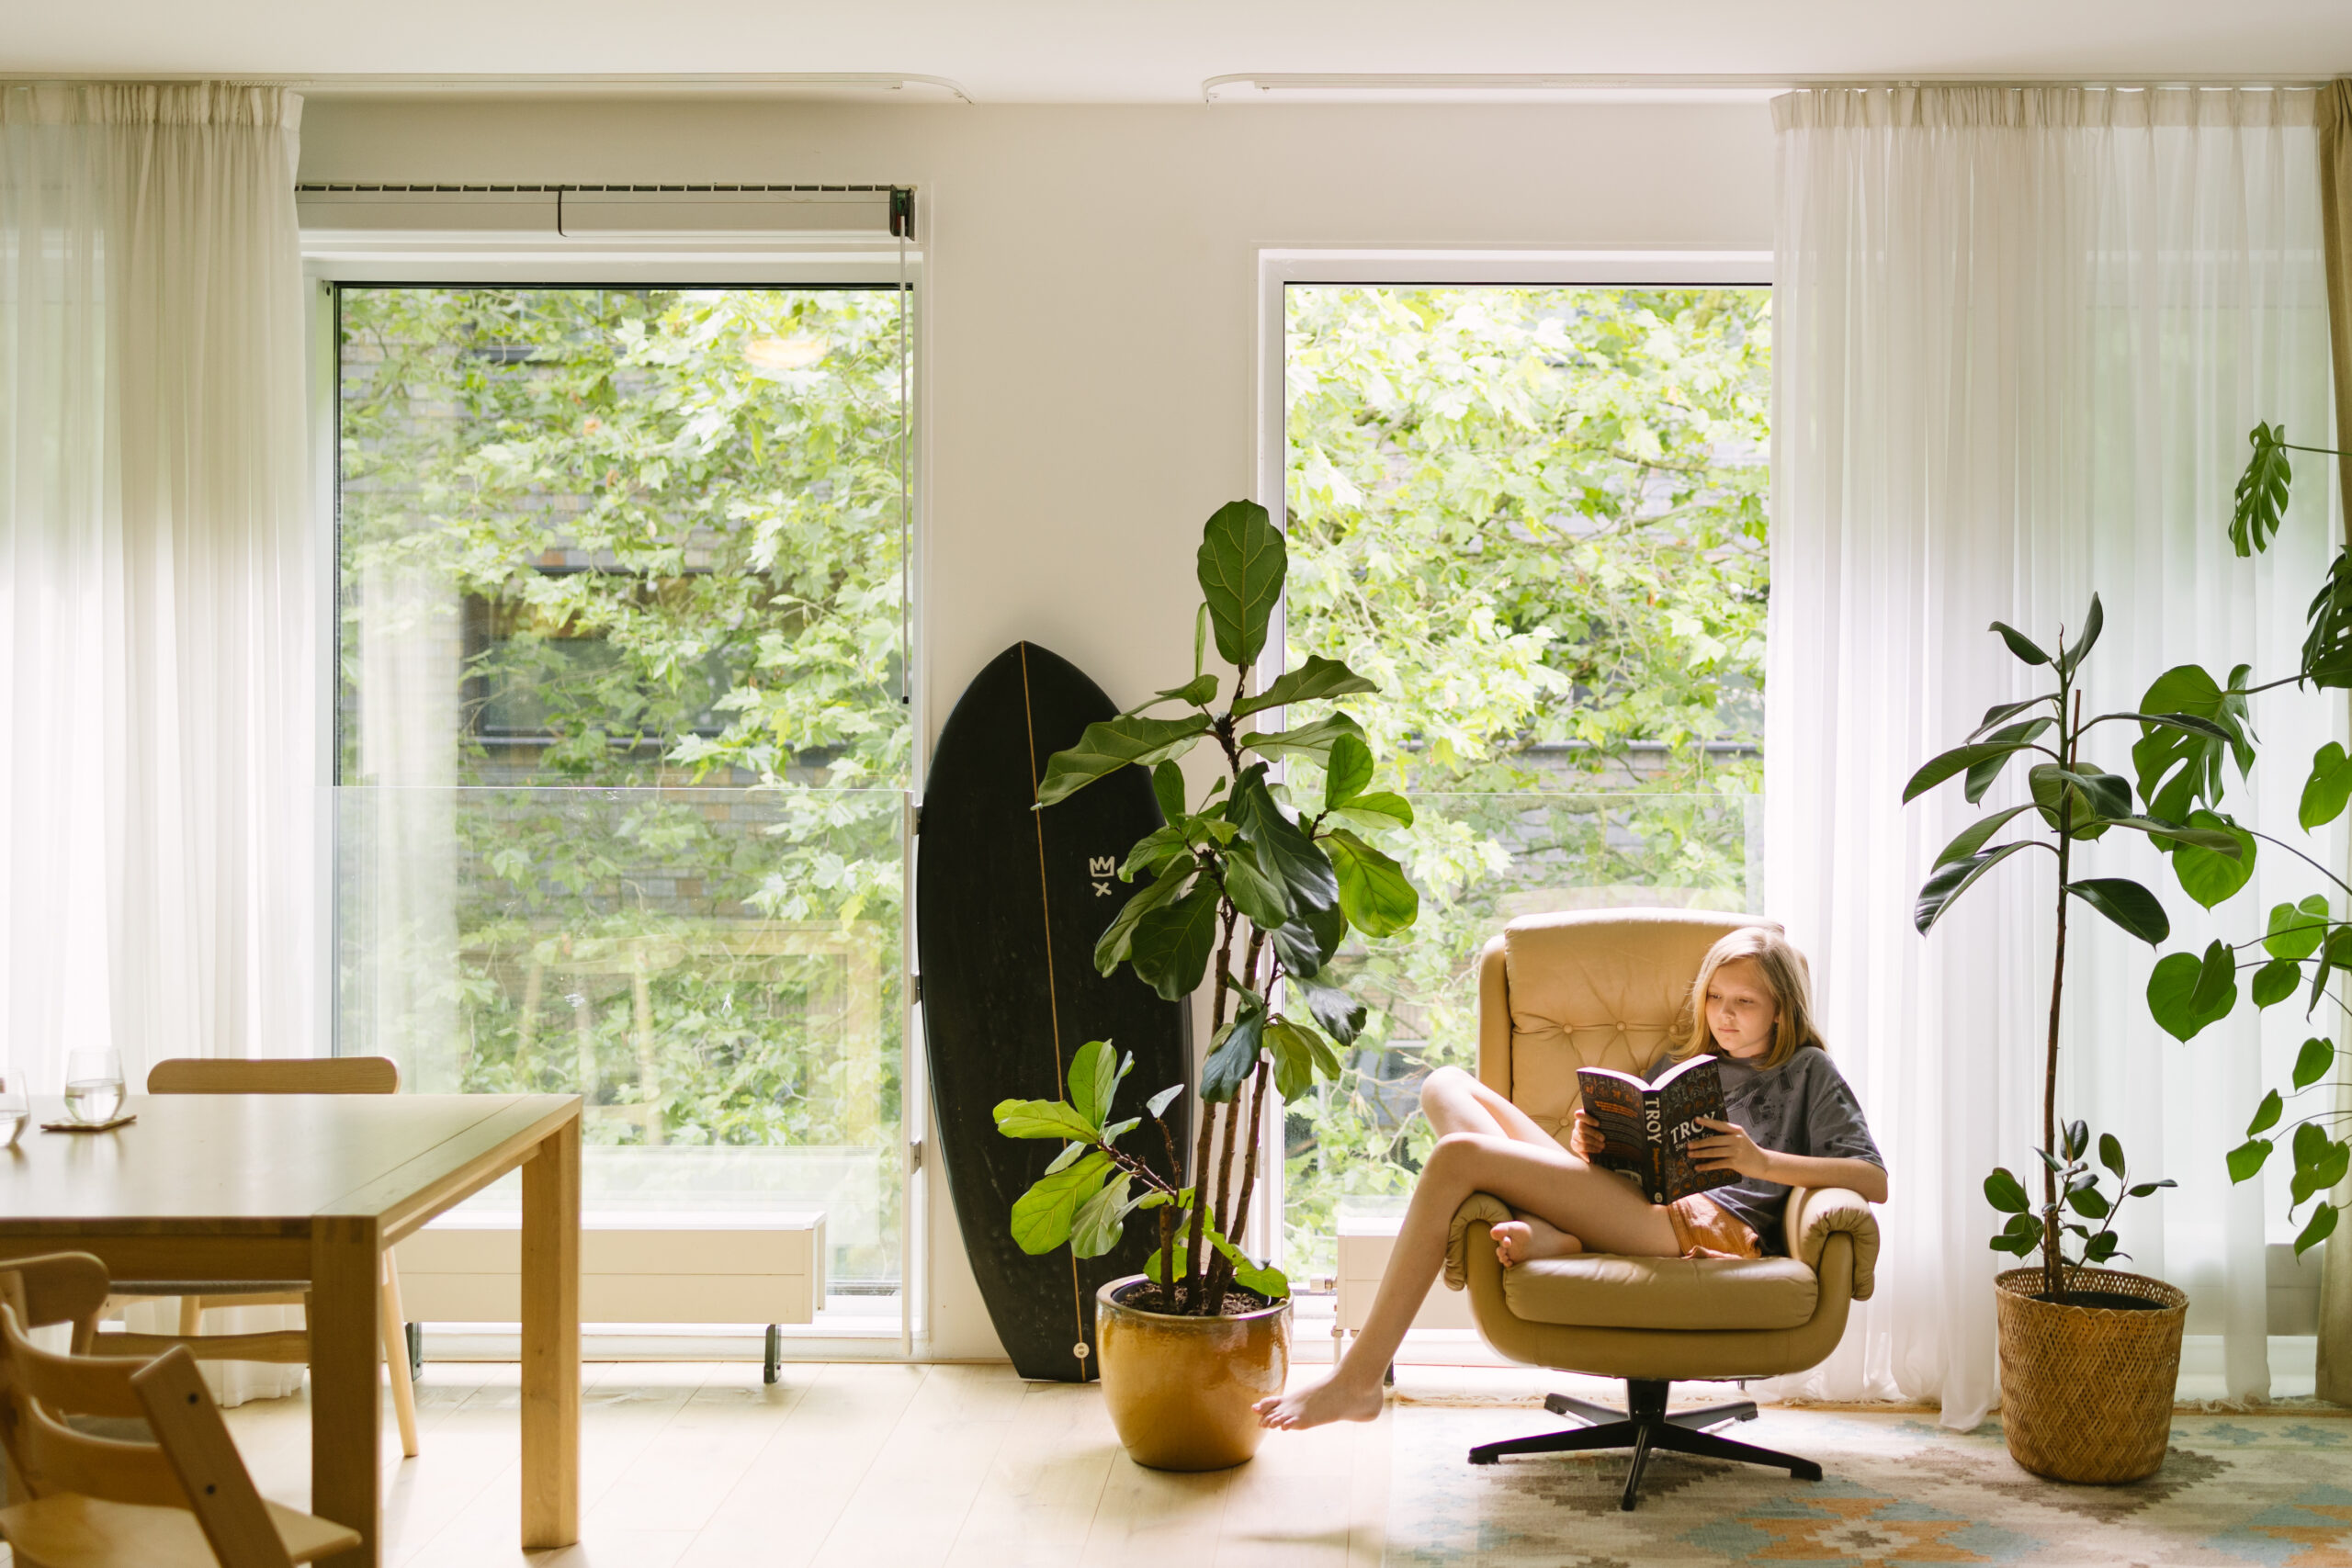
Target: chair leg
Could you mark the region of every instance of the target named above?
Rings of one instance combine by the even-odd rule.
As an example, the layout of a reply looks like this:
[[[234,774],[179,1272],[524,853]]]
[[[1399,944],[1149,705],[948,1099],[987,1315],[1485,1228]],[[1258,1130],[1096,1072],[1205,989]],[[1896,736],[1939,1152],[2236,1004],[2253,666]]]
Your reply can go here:
[[[1703,1430],[1735,1421],[1749,1421],[1758,1418],[1758,1406],[1751,1401],[1739,1401],[1696,1410],[1670,1414],[1667,1417],[1668,1424],[1695,1430]]]
[[[1544,1405],[1555,1414],[1577,1416],[1594,1425],[1479,1446],[1469,1452],[1470,1463],[1490,1464],[1509,1456],[1622,1449],[1632,1450],[1620,1507],[1629,1512],[1637,1506],[1640,1486],[1652,1451],[1662,1450],[1786,1469],[1793,1480],[1819,1481],[1824,1473],[1815,1461],[1722,1438],[1704,1428],[1730,1422],[1754,1419],[1758,1413],[1752,1401],[1742,1401],[1668,1416],[1666,1405],[1668,1384],[1661,1380],[1627,1380],[1628,1403],[1624,1412],[1564,1394],[1547,1395]]]
[[[379,1312],[380,1329],[397,1421],[404,1457],[415,1457],[419,1450],[415,1408],[408,1343],[396,1270],[390,1252],[384,1254]]]
[[[1668,1425],[1655,1428],[1654,1440],[1657,1447],[1696,1456],[1719,1459],[1786,1469],[1793,1480],[1820,1481],[1824,1473],[1817,1462],[1717,1436],[1713,1433]]]

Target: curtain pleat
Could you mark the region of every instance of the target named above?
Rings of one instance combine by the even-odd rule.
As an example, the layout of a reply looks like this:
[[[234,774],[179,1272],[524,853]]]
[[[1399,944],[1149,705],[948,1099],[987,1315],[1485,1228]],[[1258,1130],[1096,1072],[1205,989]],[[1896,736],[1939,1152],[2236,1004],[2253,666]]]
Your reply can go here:
[[[292,154],[300,99],[277,90],[209,85],[45,84],[0,87],[0,1062],[38,1093],[56,1093],[68,1048],[111,1043],[135,1091],[155,1060],[175,1055],[302,1055],[328,1049],[316,1032],[317,597],[308,479],[303,302]],[[281,1389],[300,1369],[232,1369],[215,1383],[230,1398]]]
[[[2337,79],[2317,94],[2316,138],[2335,417],[2335,447],[2352,454],[2352,231],[2346,229],[2352,219],[2352,80]],[[2334,1403],[2352,1404],[2352,1245],[2329,1247],[2325,1252],[2317,1345],[2316,1393]],[[2333,466],[2348,527],[2352,527],[2352,458],[2338,458]],[[2352,1112],[2352,1084],[2338,1088],[2338,1108]]]
[[[1980,814],[1951,785],[1902,807],[1907,775],[1971,732],[1987,707],[2041,691],[1986,629],[1997,618],[2046,641],[2103,595],[2107,632],[2086,669],[2093,712],[2129,709],[2168,666],[2295,668],[2304,603],[2332,552],[2331,492],[2308,485],[2270,555],[2239,562],[2224,536],[2247,431],[2258,419],[2325,429],[2329,382],[2312,93],[2056,88],[1808,90],[1776,99],[1781,189],[1776,265],[1774,490],[1767,756],[1767,879],[1774,911],[1814,957],[1830,1048],[1857,1087],[1891,1161],[1884,1283],[1829,1363],[1790,1386],[1821,1397],[1939,1399],[1947,1425],[1971,1427],[1996,1403],[1987,1171],[2035,1164],[2056,891],[2038,855],[2000,867],[1922,940],[1911,907],[1938,850]],[[2222,1156],[2304,1030],[2290,1008],[2240,1015],[2182,1046],[2154,1028],[2142,998],[2154,953],[2076,906],[2071,919],[2062,1111],[2121,1137],[2138,1177],[2172,1175],[2180,1190],[2131,1206],[2120,1229],[2134,1267],[2188,1291],[2192,1348],[2215,1351],[2233,1396],[2267,1392],[2266,1250],[2285,1194],[2228,1182]],[[2089,847],[2083,874],[2131,876],[2159,891],[2175,919],[2169,952],[2258,931],[2263,908],[2320,888],[2281,854],[2261,861],[2253,886],[2213,916],[2194,907],[2137,837]],[[2301,771],[2317,745],[2342,732],[2341,705],[2289,691],[2257,699],[2267,762],[2229,801],[2242,820],[2292,834]],[[2133,730],[2096,730],[2091,760],[2128,775]],[[1983,809],[2024,800],[2018,765]]]

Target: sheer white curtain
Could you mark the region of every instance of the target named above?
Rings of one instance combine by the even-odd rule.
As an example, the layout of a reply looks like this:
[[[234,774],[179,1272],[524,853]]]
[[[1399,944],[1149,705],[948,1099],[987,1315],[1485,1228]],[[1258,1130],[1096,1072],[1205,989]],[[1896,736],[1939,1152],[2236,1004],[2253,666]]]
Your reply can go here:
[[[1947,1425],[1971,1427],[1997,1401],[1985,1172],[2000,1163],[2024,1173],[2037,1141],[2054,888],[2039,855],[2000,867],[1923,941],[1909,921],[1915,892],[1939,847],[1976,815],[1952,784],[1906,810],[1897,801],[1913,768],[1962,739],[1990,705],[2041,690],[1985,631],[1997,617],[2044,641],[2102,593],[2108,629],[2086,668],[2093,711],[2130,709],[2159,671],[2178,663],[2292,670],[2306,602],[2333,550],[2330,486],[2310,481],[2268,558],[2239,562],[2224,537],[2233,483],[2256,419],[2319,435],[2329,427],[2329,368],[2311,94],[2302,92],[1957,88],[1819,90],[1781,97],[1772,596],[1769,674],[1767,882],[1774,911],[1815,958],[1826,1034],[1891,1159],[1881,1285],[1835,1359],[1795,1386],[1822,1396],[1941,1398]],[[2222,1162],[2283,1053],[2307,1032],[2290,1006],[2176,1043],[2149,1022],[2142,995],[2153,954],[2077,903],[2072,911],[2063,1111],[2122,1137],[2138,1171],[2177,1178],[2179,1192],[2138,1205],[2120,1228],[2135,1266],[2189,1292],[2189,1334],[2222,1336],[2232,1395],[2267,1393],[2264,1246],[2277,1209],[2258,1182],[2231,1189]],[[2208,918],[2139,840],[2093,845],[2084,874],[2132,875],[2159,892],[2176,919],[2168,952],[2258,930],[2262,908],[2324,886],[2272,851],[2247,892]],[[2256,723],[2271,760],[2231,801],[2241,818],[2291,836],[2301,770],[2338,726],[2338,704],[2289,691],[2257,699]],[[2094,759],[2128,775],[2131,727],[2095,730]],[[2021,767],[1985,805],[2021,800]]]
[[[313,1037],[316,601],[306,472],[302,292],[291,160],[300,99],[278,91],[220,85],[52,85],[0,87],[0,1059],[40,1092],[56,1092],[69,1046],[112,1043],[134,1089],[163,1056],[310,1055],[322,1047]],[[230,1378],[236,1397],[300,1370],[266,1368]]]

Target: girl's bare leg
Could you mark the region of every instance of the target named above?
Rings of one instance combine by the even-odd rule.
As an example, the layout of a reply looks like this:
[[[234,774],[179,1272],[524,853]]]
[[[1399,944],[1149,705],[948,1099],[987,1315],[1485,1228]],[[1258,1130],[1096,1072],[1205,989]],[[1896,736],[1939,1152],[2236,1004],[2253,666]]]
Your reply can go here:
[[[1460,1068],[1442,1067],[1425,1078],[1420,1096],[1422,1111],[1441,1136],[1457,1132],[1503,1137],[1542,1148],[1558,1148],[1559,1143],[1515,1104]],[[1517,1213],[1513,1220],[1494,1226],[1492,1232],[1498,1259],[1507,1269],[1525,1261],[1572,1255],[1584,1249],[1581,1239],[1531,1213]]]
[[[1267,1427],[1306,1427],[1341,1419],[1370,1420],[1380,1412],[1382,1377],[1443,1262],[1453,1215],[1470,1192],[1484,1191],[1612,1254],[1670,1257],[1679,1249],[1665,1209],[1649,1203],[1631,1186],[1608,1172],[1594,1169],[1546,1137],[1547,1147],[1493,1134],[1455,1133],[1442,1136],[1422,1172],[1366,1323],[1326,1382],[1258,1402],[1256,1408]]]

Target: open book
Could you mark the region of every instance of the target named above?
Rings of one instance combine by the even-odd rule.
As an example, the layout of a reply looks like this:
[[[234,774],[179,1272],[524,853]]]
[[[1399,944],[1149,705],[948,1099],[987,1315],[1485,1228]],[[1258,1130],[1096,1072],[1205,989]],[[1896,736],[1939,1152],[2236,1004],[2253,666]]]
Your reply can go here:
[[[1701,1170],[1692,1164],[1685,1147],[1691,1139],[1715,1134],[1697,1123],[1700,1117],[1726,1120],[1726,1105],[1715,1057],[1700,1052],[1674,1065],[1652,1084],[1628,1073],[1602,1067],[1581,1067],[1577,1074],[1586,1111],[1596,1123],[1604,1142],[1593,1163],[1632,1175],[1654,1203],[1669,1203],[1691,1193],[1735,1183],[1740,1179],[1732,1169]]]

